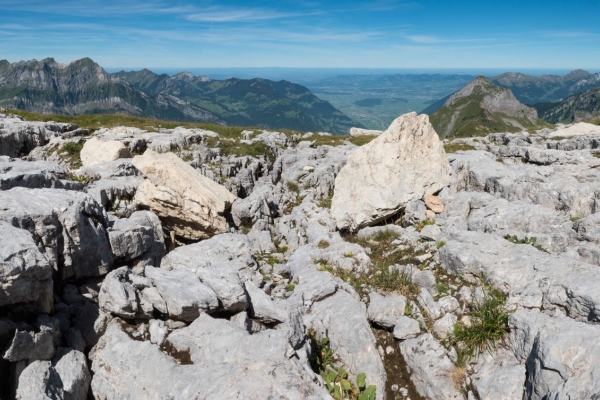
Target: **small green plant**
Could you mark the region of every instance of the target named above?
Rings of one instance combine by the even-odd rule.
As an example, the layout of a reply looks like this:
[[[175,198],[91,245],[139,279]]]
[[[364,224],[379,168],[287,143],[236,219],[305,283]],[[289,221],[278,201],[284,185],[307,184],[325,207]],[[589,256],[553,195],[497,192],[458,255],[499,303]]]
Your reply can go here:
[[[463,366],[471,359],[484,352],[493,353],[498,343],[504,336],[507,331],[509,313],[505,303],[506,299],[503,293],[485,285],[483,298],[478,302],[471,303],[470,324],[466,324],[459,322],[455,325],[453,334],[449,339],[451,344],[455,346],[458,354],[458,365]]]
[[[596,158],[600,158],[600,152],[593,152],[592,155],[593,156]]]
[[[525,164],[529,162],[527,158],[523,157],[520,158],[520,159],[523,164]]]
[[[333,398],[337,400],[375,400],[376,396],[376,387],[373,385],[366,386],[366,376],[363,372],[357,375],[356,385],[349,379],[348,374],[343,367],[334,368],[333,363],[333,355],[327,336],[320,340],[318,339],[314,330],[309,328],[308,334],[311,347],[311,355],[309,359],[312,370],[323,378],[325,385]]]
[[[446,242],[442,240],[443,241],[438,242],[436,246],[438,250],[439,249],[440,249],[445,246]]]
[[[324,240],[320,240],[318,243],[318,248],[321,249],[325,249],[329,247],[330,245],[328,241]]]
[[[344,257],[349,258],[353,258],[354,255],[353,252],[346,252],[348,253],[344,253]]]
[[[442,295],[446,295],[448,294],[448,290],[447,288],[444,284],[440,283],[438,285],[437,283],[437,288],[441,296]]]
[[[295,285],[290,283],[291,284],[289,284],[285,286],[285,290],[289,292],[293,291],[295,289]]]
[[[538,250],[541,251],[548,253],[548,251],[538,244],[536,244],[537,238],[533,237],[529,238],[530,237],[524,237],[523,239],[519,239],[516,235],[508,235],[508,234],[504,236],[504,239],[516,244],[528,244],[532,246]]]
[[[288,247],[284,245],[282,246],[278,246],[277,251],[279,253],[284,254],[288,251]]]
[[[263,270],[262,268],[259,268],[259,273],[261,274],[262,278],[264,281],[268,281],[270,278]]]
[[[576,217],[571,217],[570,220],[571,222],[575,222],[585,217],[578,216],[574,216]]]
[[[425,219],[425,220],[418,222],[420,223],[416,226],[416,230],[419,232],[421,232],[424,227],[430,225],[435,225],[435,221],[429,219]]]

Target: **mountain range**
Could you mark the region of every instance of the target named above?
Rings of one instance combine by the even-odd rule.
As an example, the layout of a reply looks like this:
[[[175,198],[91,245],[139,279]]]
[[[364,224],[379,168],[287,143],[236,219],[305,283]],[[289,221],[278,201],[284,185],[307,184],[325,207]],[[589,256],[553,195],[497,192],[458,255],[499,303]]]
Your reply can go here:
[[[600,73],[591,74],[588,71],[580,70],[575,70],[564,76],[552,75],[548,75],[534,76],[521,73],[508,72],[489,79],[491,83],[498,86],[510,89],[517,99],[521,102],[530,105],[545,102],[555,102],[560,101],[569,96],[580,93],[596,87],[600,86]]]
[[[542,118],[551,123],[557,123],[561,122],[566,123],[585,121],[585,120],[600,119],[600,87],[596,87],[585,92],[570,96],[558,103],[539,103],[535,105],[538,112]]]
[[[239,79],[213,80],[184,72],[173,76],[155,74],[148,70],[110,74],[92,60],[86,58],[66,64],[57,63],[54,59],[48,58],[40,61],[35,60],[10,63],[5,60],[0,61],[0,106],[16,108],[41,113],[52,113],[72,115],[105,113],[110,114],[127,114],[167,120],[206,122],[228,125],[253,126],[271,129],[289,129],[303,131],[327,131],[333,133],[347,133],[351,126],[362,127],[329,103],[316,97],[306,87],[282,80],[277,82],[264,79]]]

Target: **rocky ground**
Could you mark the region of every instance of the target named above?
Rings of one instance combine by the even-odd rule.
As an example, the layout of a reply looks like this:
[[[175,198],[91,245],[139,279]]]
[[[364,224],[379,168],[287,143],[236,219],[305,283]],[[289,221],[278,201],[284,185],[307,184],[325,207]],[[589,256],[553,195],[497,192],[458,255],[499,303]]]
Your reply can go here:
[[[443,147],[425,116],[406,114],[376,139],[360,147],[346,141],[320,146],[321,136],[245,130],[234,140],[209,131],[189,129],[145,131],[122,127],[91,132],[66,124],[25,121],[0,113],[0,399],[231,399],[235,398],[348,399],[579,399],[600,397],[600,327],[600,138],[591,134],[569,138],[547,130],[531,134],[493,134],[483,138],[457,140]],[[233,147],[253,155],[223,155],[223,149]]]

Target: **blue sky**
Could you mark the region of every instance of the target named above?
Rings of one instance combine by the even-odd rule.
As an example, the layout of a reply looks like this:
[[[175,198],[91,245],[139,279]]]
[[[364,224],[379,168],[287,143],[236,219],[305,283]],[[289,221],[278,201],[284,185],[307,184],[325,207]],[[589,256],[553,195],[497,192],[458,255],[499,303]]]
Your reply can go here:
[[[53,57],[61,63],[88,56],[107,68],[286,67],[369,68],[473,68],[538,69],[586,68],[592,71],[600,70],[600,0],[552,1],[476,1],[472,0],[418,1],[375,0],[323,1],[302,0],[284,1],[245,1],[79,0],[75,1],[0,0],[0,59],[15,61]]]

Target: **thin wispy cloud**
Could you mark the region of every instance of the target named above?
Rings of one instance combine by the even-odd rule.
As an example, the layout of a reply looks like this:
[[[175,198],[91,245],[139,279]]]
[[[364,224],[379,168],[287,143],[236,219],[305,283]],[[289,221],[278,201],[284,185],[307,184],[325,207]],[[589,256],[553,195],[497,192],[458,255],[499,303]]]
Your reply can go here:
[[[127,67],[195,65],[228,66],[348,66],[399,68],[416,65],[436,67],[493,67],[499,62],[521,66],[540,65],[587,67],[600,64],[600,57],[597,47],[600,31],[596,20],[600,10],[600,3],[578,0],[571,1],[569,13],[556,13],[556,0],[547,0],[548,4],[542,8],[526,2],[499,8],[492,2],[468,2],[453,0],[426,2],[415,0],[336,0],[292,0],[283,2],[274,0],[241,1],[191,0],[91,0],[0,0],[0,58],[11,57],[11,61],[60,55],[62,62],[68,62],[70,56],[85,56],[104,61],[105,65]],[[535,14],[537,19],[525,17]]]
[[[230,22],[253,21],[259,21],[279,19],[304,16],[308,14],[299,13],[281,12],[265,9],[210,9],[187,16],[186,19],[198,22]]]
[[[549,38],[577,39],[580,38],[596,38],[600,36],[599,34],[595,33],[580,31],[545,31],[541,32],[541,36]]]

